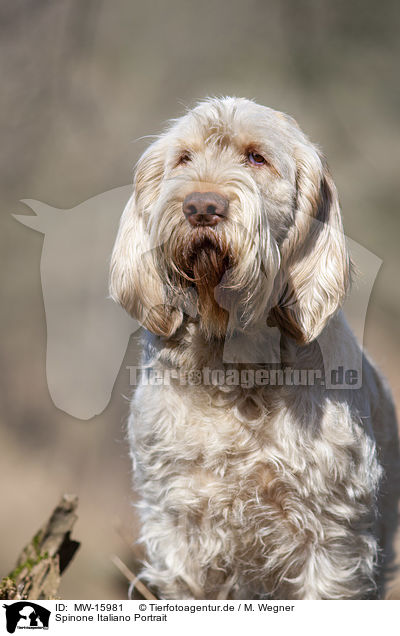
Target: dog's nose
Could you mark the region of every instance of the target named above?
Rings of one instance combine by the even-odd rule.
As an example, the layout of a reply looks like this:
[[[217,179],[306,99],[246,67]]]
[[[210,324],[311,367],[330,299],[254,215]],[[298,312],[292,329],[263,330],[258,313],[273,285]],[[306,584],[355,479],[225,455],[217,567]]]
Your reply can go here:
[[[192,226],[215,226],[226,217],[229,204],[228,199],[218,193],[210,192],[193,192],[185,197],[183,204],[183,212],[186,218]]]

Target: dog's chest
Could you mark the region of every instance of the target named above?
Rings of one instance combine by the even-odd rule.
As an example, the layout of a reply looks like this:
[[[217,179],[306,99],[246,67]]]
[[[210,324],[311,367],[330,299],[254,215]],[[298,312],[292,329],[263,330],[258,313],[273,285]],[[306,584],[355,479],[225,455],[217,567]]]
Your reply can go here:
[[[201,514],[210,518],[229,518],[232,524],[232,515],[239,521],[243,514],[251,508],[261,508],[267,505],[273,506],[274,514],[281,513],[288,496],[296,491],[301,483],[302,468],[300,464],[303,451],[294,431],[283,434],[278,416],[280,409],[257,411],[255,403],[247,399],[251,393],[244,394],[240,400],[237,395],[210,398],[196,391],[181,393],[160,389],[158,400],[154,400],[154,388],[142,387],[136,399],[139,416],[135,426],[134,454],[138,460],[140,480],[152,484],[152,491],[159,489],[174,493],[173,499],[169,499],[169,505],[192,514]],[[291,443],[285,446],[282,440],[286,437],[291,438]],[[203,407],[207,399],[207,410]]]
[[[368,441],[346,416],[345,410],[337,412],[331,423],[322,423],[318,432],[302,427],[292,415],[287,401],[271,403],[259,414],[237,395],[223,396],[219,400],[200,391],[176,391],[168,387],[141,387],[136,396],[137,421],[133,424],[132,450],[137,466],[137,485],[149,501],[163,501],[169,512],[179,518],[196,519],[195,526],[211,532],[220,526],[240,534],[240,544],[246,545],[246,532],[253,541],[256,528],[261,542],[264,530],[278,540],[283,528],[291,535],[310,525],[311,517],[318,526],[322,502],[333,510],[346,504],[350,517],[359,505],[354,503],[354,491],[358,492],[359,501],[367,501],[376,484],[365,484],[365,465],[370,453]],[[357,454],[357,466],[353,461]]]

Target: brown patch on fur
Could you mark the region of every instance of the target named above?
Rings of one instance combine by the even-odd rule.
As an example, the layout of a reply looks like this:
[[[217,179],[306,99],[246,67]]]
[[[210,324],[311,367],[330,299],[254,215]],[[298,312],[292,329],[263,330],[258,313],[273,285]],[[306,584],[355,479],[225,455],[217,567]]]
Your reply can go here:
[[[149,309],[142,319],[143,326],[154,334],[164,337],[171,337],[172,335],[180,325],[182,321],[182,315],[180,311],[173,307],[169,307],[166,305],[159,305]]]
[[[221,337],[225,335],[228,322],[228,312],[217,303],[214,296],[215,289],[220,283],[229,266],[230,261],[228,248],[221,236],[209,227],[200,227],[188,231],[187,238],[184,243],[176,246],[173,257],[178,270],[187,286],[191,283],[195,285],[199,299],[199,310],[202,328],[206,335]]]
[[[304,334],[300,328],[292,313],[283,306],[278,305],[271,310],[268,322],[269,326],[277,326],[283,334],[284,333],[293,339],[297,344],[302,345],[306,344],[307,341]]]

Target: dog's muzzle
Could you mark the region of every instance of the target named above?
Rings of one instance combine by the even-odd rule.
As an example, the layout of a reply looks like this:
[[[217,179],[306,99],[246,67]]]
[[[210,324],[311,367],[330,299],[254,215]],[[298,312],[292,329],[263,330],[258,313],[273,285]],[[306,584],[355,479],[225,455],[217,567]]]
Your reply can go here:
[[[204,226],[214,226],[221,222],[227,215],[229,204],[229,200],[218,193],[212,192],[193,192],[185,197],[182,206],[183,212],[187,220],[193,227]]]

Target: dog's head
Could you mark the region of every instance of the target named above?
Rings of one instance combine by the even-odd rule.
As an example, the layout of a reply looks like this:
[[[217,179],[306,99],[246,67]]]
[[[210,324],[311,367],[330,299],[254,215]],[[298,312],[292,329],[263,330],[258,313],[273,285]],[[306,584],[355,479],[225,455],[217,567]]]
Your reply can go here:
[[[314,340],[344,300],[349,276],[349,267],[336,190],[323,159],[292,118],[243,98],[208,99],[176,121],[143,154],[136,168],[134,193],[124,212],[112,257],[111,270],[111,295],[148,329],[156,334],[169,337],[180,327],[184,318],[182,307],[189,288],[197,290],[199,319],[202,330],[209,337],[223,337],[228,322],[238,328],[248,328],[268,319],[301,344]]]

